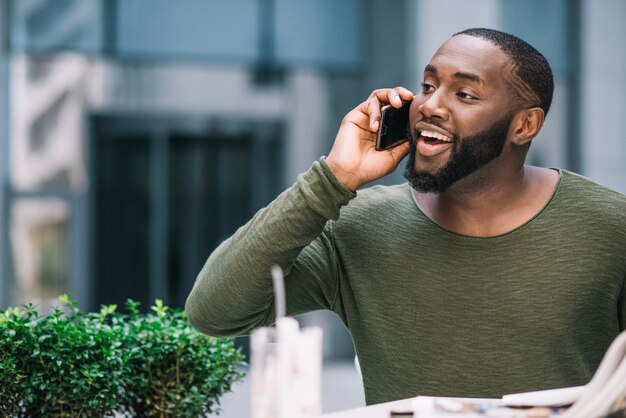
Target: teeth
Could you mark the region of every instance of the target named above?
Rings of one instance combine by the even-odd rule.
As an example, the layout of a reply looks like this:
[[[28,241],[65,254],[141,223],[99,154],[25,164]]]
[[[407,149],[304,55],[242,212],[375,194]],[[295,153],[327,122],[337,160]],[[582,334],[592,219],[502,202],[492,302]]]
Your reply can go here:
[[[421,133],[422,136],[433,138],[447,142],[452,142],[452,138],[449,137],[437,132],[424,130]]]

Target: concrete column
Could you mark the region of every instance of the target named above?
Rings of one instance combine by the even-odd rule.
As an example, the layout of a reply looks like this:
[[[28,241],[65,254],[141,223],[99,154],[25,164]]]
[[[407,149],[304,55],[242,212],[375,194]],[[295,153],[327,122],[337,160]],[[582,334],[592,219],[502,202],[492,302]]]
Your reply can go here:
[[[624,136],[626,116],[626,50],[623,43],[626,38],[626,3],[622,0],[583,0],[582,7],[581,84],[581,129],[582,173],[596,181],[626,194],[626,142]]]
[[[409,58],[408,62],[409,68],[408,73],[410,87],[416,90],[420,87],[424,67],[441,44],[453,34],[472,27],[485,27],[495,29],[501,29],[500,0],[476,0],[472,1],[450,0],[420,0],[418,1],[408,1],[407,7],[408,31],[409,42],[407,44]]]
[[[8,227],[9,223],[8,208],[8,190],[7,186],[9,169],[9,128],[10,124],[9,113],[9,47],[8,43],[9,27],[9,17],[8,2],[0,1],[0,8],[0,307],[5,307],[12,301],[9,292],[11,276],[10,264],[9,237]]]
[[[288,114],[286,119],[288,123],[286,137],[285,186],[291,185],[296,179],[297,175],[308,169],[312,163],[322,155],[327,155],[331,149],[327,147],[328,140],[325,136],[327,132],[329,101],[327,84],[324,78],[318,73],[312,70],[295,71],[290,77],[288,87]]]

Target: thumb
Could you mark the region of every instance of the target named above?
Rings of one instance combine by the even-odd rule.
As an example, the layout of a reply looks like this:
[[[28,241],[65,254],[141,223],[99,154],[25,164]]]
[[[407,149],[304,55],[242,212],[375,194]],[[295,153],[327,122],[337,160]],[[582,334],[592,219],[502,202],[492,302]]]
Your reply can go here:
[[[394,167],[398,167],[397,166],[404,157],[409,153],[410,147],[410,141],[407,141],[389,150],[388,151],[394,161]]]

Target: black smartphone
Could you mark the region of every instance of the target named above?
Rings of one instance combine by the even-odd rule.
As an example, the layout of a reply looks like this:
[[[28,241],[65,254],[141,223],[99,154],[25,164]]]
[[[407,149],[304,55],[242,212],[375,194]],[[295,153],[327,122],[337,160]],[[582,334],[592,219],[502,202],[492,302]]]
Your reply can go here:
[[[388,150],[408,140],[410,135],[409,122],[409,112],[411,101],[403,101],[402,108],[396,108],[390,105],[383,107],[382,111],[381,120],[376,143],[376,150]]]

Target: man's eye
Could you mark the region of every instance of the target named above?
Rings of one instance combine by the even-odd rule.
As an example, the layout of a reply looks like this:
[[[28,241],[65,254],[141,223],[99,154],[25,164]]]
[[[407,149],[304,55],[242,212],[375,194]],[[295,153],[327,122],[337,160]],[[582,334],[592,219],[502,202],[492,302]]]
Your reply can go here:
[[[463,99],[476,99],[478,98],[474,96],[465,92],[459,92],[458,91],[457,96]]]
[[[431,85],[427,83],[422,83],[421,85],[423,94],[424,93],[428,93],[433,91],[434,89],[435,88]]]

